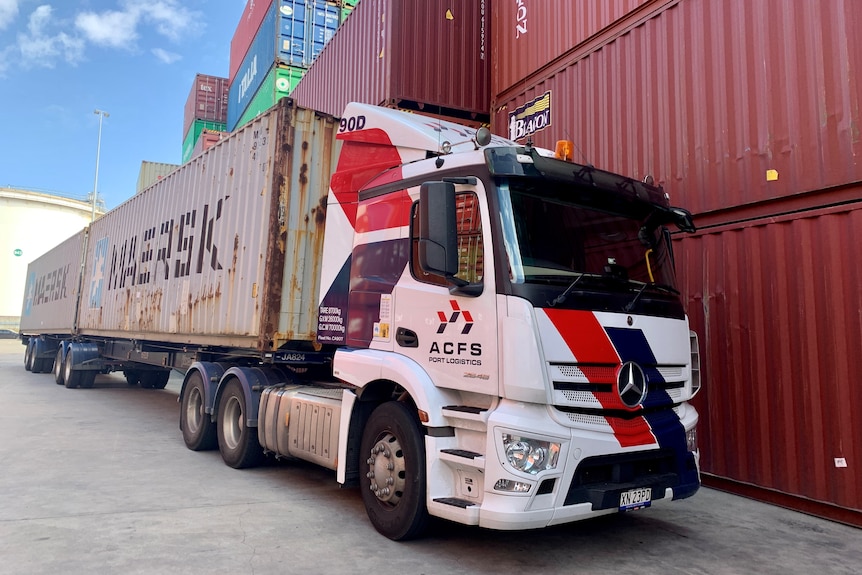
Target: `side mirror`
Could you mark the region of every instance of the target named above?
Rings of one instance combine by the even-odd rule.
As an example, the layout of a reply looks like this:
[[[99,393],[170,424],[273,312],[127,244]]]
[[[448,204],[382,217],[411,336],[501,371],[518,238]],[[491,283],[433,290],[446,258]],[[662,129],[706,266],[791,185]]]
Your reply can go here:
[[[673,207],[669,209],[673,215],[673,222],[680,230],[688,233],[692,233],[696,232],[696,227],[693,220],[692,214],[688,211],[682,208]]]
[[[419,205],[420,209],[418,254],[420,267],[426,272],[443,276],[454,283],[460,283],[454,277],[458,272],[459,261],[458,257],[455,186],[452,182],[426,182],[421,185]]]

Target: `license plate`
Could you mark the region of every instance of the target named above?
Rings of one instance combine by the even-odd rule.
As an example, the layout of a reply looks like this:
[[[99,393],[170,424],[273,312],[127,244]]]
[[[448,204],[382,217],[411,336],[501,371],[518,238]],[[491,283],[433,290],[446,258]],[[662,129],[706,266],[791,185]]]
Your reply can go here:
[[[648,507],[651,505],[651,488],[638,488],[620,493],[619,511],[628,511]]]

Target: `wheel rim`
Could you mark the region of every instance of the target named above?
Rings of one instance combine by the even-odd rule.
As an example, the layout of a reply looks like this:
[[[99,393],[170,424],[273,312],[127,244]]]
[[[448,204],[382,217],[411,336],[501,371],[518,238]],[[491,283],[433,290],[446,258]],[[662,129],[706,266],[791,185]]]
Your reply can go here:
[[[366,476],[369,480],[369,487],[371,491],[380,502],[393,506],[397,504],[403,495],[406,483],[406,467],[402,449],[397,437],[387,431],[378,440],[372,448],[367,462],[369,470]]]
[[[241,404],[237,397],[229,397],[224,410],[224,416],[222,421],[223,437],[227,447],[232,450],[237,448],[240,443],[244,426],[244,418]]]
[[[186,410],[186,418],[189,431],[193,434],[197,434],[202,426],[204,418],[204,403],[200,389],[196,387],[189,391],[189,399]]]

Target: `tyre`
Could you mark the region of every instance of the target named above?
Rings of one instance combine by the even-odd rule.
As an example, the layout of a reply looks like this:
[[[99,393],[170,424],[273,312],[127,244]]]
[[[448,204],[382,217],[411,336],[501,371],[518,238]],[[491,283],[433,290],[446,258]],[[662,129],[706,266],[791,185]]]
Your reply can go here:
[[[124,375],[128,385],[132,386],[140,384],[141,372],[137,370],[126,369],[128,370],[124,370]]]
[[[170,375],[170,370],[154,370],[150,371],[141,371],[139,377],[139,382],[141,387],[147,389],[164,389],[168,382]]]
[[[27,344],[24,357],[24,366],[26,371],[32,371],[33,365],[33,354],[34,338],[29,338]]]
[[[360,457],[364,459],[366,473],[360,489],[369,519],[378,532],[393,540],[405,540],[417,537],[423,532],[428,522],[428,514],[426,504],[426,470],[424,440],[417,418],[405,404],[398,402],[389,402],[381,405],[373,411],[362,434]]]
[[[59,385],[64,385],[65,381],[64,377],[63,360],[63,351],[62,346],[58,346],[58,349],[55,358],[52,372],[54,377],[55,383]]]
[[[189,376],[182,399],[180,425],[185,443],[188,449],[195,451],[212,450],[219,446],[216,434],[216,425],[205,411],[206,401],[206,392],[200,372],[196,371]]]
[[[241,383],[233,377],[227,384],[218,406],[217,431],[219,449],[225,463],[231,467],[238,469],[257,466],[263,461],[264,455],[263,449],[258,440],[257,429],[246,426],[247,412],[246,400]]]
[[[73,370],[74,358],[74,353],[71,345],[65,355],[62,368],[63,372],[63,379],[65,387],[71,389],[82,386],[82,372],[78,370]]]

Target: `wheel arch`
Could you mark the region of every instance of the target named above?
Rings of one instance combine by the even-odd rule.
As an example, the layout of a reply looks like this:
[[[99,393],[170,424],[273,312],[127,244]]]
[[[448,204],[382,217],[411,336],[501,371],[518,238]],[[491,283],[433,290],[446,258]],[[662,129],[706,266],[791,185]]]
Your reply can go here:
[[[215,393],[219,383],[228,367],[221,363],[209,362],[194,362],[186,372],[181,388],[178,400],[180,404],[182,404],[190,377],[195,373],[199,373],[203,382],[205,393],[205,412],[210,415],[211,420],[214,420]]]
[[[429,419],[422,423],[428,427],[445,427],[449,425],[442,413],[442,408],[449,405],[457,405],[460,399],[456,392],[437,388],[427,372],[415,361],[408,357],[380,351],[364,349],[365,350],[338,350],[335,355],[334,366],[337,377],[357,387],[358,403],[370,400],[383,392],[389,384],[402,388],[417,409],[426,413]]]

